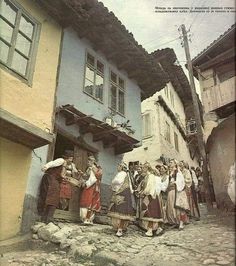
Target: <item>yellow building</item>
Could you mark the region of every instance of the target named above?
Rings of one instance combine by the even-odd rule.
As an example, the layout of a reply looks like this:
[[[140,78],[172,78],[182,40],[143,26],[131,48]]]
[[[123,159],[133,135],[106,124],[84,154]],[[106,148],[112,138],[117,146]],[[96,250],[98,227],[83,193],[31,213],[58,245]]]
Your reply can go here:
[[[42,8],[33,1],[27,0],[1,0],[0,5],[0,115],[0,190],[0,240],[7,239],[16,235],[20,230],[23,204],[27,181],[28,174],[31,162],[32,150],[52,142],[53,138],[52,133],[57,70],[60,50],[61,35],[62,31],[60,26],[42,10]]]

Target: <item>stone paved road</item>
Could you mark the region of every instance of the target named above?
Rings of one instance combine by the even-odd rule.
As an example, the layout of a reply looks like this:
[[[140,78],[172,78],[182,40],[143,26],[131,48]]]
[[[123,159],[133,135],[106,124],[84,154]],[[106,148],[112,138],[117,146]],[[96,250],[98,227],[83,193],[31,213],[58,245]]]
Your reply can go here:
[[[0,265],[22,265],[47,266],[52,265],[65,266],[69,265],[88,266],[113,266],[117,265],[132,266],[153,266],[158,265],[162,266],[221,265],[235,265],[235,236],[233,216],[229,216],[225,217],[213,215],[207,215],[199,221],[188,224],[182,232],[176,229],[168,230],[162,235],[151,238],[145,237],[143,232],[134,225],[130,226],[124,237],[120,238],[116,237],[110,226],[106,225],[97,225],[86,227],[76,224],[59,224],[59,227],[52,224],[46,227],[43,225],[33,237],[35,238],[32,242],[32,250],[21,251],[5,253],[0,261]],[[50,240],[45,242],[37,237]],[[52,245],[51,241],[59,243]]]

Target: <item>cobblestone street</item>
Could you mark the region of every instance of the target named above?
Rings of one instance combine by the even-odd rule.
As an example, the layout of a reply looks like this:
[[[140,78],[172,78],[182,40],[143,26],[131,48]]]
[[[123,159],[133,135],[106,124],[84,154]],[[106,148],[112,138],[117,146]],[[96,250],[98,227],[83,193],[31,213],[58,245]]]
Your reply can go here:
[[[32,250],[16,251],[2,254],[1,261],[1,265],[38,265],[42,266],[51,265],[74,265],[83,266],[94,265],[101,266],[124,265],[128,266],[149,265],[228,265],[234,265],[235,245],[235,236],[233,216],[219,216],[215,214],[208,214],[199,221],[196,221],[186,226],[182,232],[177,229],[166,230],[163,235],[151,238],[145,237],[143,232],[135,226],[131,225],[123,238],[117,238],[109,225],[96,225],[87,227],[76,224],[68,223],[59,223],[57,227],[52,224],[47,226],[47,231],[45,226],[40,225],[34,229],[37,233],[33,235],[31,246]]]

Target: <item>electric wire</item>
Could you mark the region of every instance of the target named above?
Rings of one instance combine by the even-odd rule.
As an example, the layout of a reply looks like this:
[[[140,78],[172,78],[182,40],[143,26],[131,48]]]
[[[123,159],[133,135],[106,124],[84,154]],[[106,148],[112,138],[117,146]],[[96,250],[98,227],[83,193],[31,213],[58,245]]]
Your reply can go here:
[[[180,39],[180,37],[178,37],[176,38],[171,40],[167,42],[161,44],[157,46],[154,46],[148,48],[150,49],[154,47],[158,48],[159,47],[170,43]]]
[[[196,22],[196,20],[199,15],[200,14],[204,14],[200,12],[198,13],[197,13],[195,17],[194,17],[192,22],[189,27],[188,31],[190,31],[190,30],[195,22]],[[205,4],[207,0],[204,0],[201,5],[201,7],[204,7],[204,3]]]

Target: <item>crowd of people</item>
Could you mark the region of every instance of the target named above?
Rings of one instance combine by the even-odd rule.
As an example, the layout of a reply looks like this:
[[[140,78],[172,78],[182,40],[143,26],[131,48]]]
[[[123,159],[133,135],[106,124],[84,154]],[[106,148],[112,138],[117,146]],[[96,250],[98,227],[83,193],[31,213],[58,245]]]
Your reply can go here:
[[[198,204],[198,194],[201,195],[201,202],[204,198],[203,185],[203,181],[200,169],[189,168],[188,164],[184,161],[178,162],[172,158],[168,165],[162,164],[158,164],[153,168],[148,162],[128,168],[124,162],[118,166],[118,172],[111,184],[113,192],[109,209],[107,215],[111,217],[113,227],[117,229],[116,236],[122,236],[130,221],[137,221],[139,226],[146,231],[146,236],[152,236],[163,232],[164,227],[170,226],[177,227],[182,230],[185,224],[189,223],[191,219],[200,220],[200,214]]]
[[[111,222],[115,230],[118,237],[121,237],[131,222],[135,222],[140,227],[145,230],[145,235],[150,237],[156,234],[160,234],[167,226],[176,227],[180,230],[184,229],[185,224],[189,223],[191,219],[200,219],[200,214],[198,206],[198,202],[204,202],[204,194],[203,181],[200,168],[195,169],[189,167],[187,163],[183,161],[178,162],[172,158],[168,165],[159,162],[154,168],[147,162],[130,167],[124,162],[118,165],[116,174],[111,183],[112,195],[107,215],[111,218]],[[73,185],[81,188],[81,194],[79,203],[81,220],[86,225],[92,225],[95,215],[101,211],[101,195],[100,189],[102,174],[102,169],[93,155],[88,158],[88,165],[85,172],[78,170],[73,162],[73,151],[66,151],[65,156],[48,163],[42,169],[45,173],[41,181],[38,205],[38,210],[43,222],[48,223],[52,221],[56,209],[69,210],[69,202],[72,196],[71,187]]]

